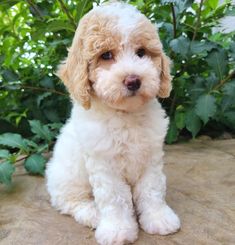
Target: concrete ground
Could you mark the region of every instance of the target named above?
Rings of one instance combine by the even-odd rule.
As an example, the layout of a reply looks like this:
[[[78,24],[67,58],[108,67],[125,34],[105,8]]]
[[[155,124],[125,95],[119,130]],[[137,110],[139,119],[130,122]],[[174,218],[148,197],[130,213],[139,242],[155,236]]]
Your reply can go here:
[[[136,245],[201,245],[206,244],[215,245],[220,244],[227,245],[231,245],[235,244],[235,140],[226,140],[214,141],[213,140],[197,140],[190,143],[166,146],[165,170],[168,180],[167,200],[170,206],[177,212],[181,219],[182,224],[182,228],[177,234],[166,236],[149,235],[141,231]],[[94,231],[84,227],[75,222],[73,218],[60,214],[50,207],[48,195],[45,189],[44,179],[40,177],[29,176],[19,171],[17,175],[13,178],[14,183],[12,188],[7,190],[4,186],[0,186],[0,245],[91,245],[96,244],[94,237]]]

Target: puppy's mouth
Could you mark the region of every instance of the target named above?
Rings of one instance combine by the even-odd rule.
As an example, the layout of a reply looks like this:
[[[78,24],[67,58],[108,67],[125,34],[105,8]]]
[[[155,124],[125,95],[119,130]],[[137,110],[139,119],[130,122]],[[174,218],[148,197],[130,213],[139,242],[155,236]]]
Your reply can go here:
[[[128,91],[127,97],[133,97],[137,95],[139,93],[136,91]]]

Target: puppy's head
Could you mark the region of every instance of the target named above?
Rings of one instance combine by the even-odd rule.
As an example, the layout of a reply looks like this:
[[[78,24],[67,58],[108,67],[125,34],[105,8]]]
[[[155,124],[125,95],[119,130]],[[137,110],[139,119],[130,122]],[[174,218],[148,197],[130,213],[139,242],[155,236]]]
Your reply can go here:
[[[121,3],[114,3],[97,7],[84,16],[80,22],[75,34],[71,48],[69,50],[68,56],[64,63],[60,65],[57,74],[63,81],[70,93],[72,98],[80,102],[86,109],[90,108],[92,97],[95,97],[111,107],[127,111],[133,111],[137,109],[142,105],[157,96],[163,98],[168,97],[171,89],[171,77],[169,71],[169,60],[163,52],[161,43],[155,28],[148,19],[133,7],[129,5]]]

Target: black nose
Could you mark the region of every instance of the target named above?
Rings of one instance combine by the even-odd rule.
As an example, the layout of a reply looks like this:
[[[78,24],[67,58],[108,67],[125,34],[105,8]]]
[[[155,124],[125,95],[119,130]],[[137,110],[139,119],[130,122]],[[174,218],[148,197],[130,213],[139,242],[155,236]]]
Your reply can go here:
[[[141,85],[141,81],[139,76],[135,75],[129,75],[125,78],[124,83],[126,85],[127,89],[131,91],[135,91],[139,89]]]

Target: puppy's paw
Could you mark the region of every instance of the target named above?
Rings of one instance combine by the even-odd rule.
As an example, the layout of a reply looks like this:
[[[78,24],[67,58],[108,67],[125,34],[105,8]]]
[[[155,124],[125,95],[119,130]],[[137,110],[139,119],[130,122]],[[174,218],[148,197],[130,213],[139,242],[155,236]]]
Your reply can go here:
[[[94,201],[89,201],[91,202],[83,202],[78,205],[74,211],[73,215],[76,221],[81,224],[89,227],[93,228],[93,229],[97,227],[99,219],[99,213],[97,209]]]
[[[165,205],[159,210],[155,210],[151,212],[143,212],[140,217],[140,221],[141,227],[146,233],[152,234],[156,234],[165,235],[177,232],[180,228],[180,221],[178,217],[170,207],[166,205]]]
[[[136,221],[132,218],[120,220],[122,219],[119,219],[110,217],[108,218],[102,218],[100,223],[97,228],[95,235],[97,242],[102,245],[122,245],[128,243],[132,243],[137,239],[138,233],[138,227]]]

